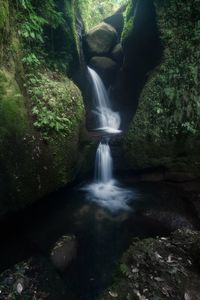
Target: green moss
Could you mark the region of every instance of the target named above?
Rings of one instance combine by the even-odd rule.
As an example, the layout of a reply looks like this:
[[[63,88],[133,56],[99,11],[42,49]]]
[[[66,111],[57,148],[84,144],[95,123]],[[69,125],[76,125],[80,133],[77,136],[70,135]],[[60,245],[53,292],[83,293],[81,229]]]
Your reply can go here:
[[[1,146],[4,144],[6,136],[14,131],[18,135],[24,135],[24,130],[26,126],[26,113],[23,101],[23,98],[19,89],[19,88],[13,78],[8,72],[4,71],[0,71],[0,127],[1,135],[0,133],[1,141]]]
[[[4,49],[5,45],[8,41],[7,40],[9,33],[9,12],[8,1],[6,0],[1,0],[0,3],[0,62],[1,64],[4,60],[3,57],[4,53]]]
[[[8,1],[6,0],[1,0],[0,3],[0,32],[8,26],[9,18],[9,14]]]
[[[131,0],[129,0],[127,6],[127,7],[124,13],[124,26],[121,37],[121,42],[124,43],[124,42],[129,36],[132,31],[134,24],[134,11],[135,1]]]
[[[79,56],[80,50],[78,36],[76,29],[76,10],[75,1],[73,0],[67,1],[69,0],[64,0],[64,7],[65,27],[64,29],[66,33],[66,53],[68,61],[69,69],[76,69],[79,64]]]
[[[197,46],[197,38],[199,35],[199,23],[198,14],[194,13],[200,9],[197,3],[194,6],[186,1],[161,1],[154,0],[155,4],[159,31],[164,52],[161,64],[156,68],[149,78],[144,88],[140,98],[139,107],[125,140],[125,150],[128,155],[131,167],[143,167],[163,165],[172,168],[179,168],[181,159],[186,168],[190,168],[190,170],[199,173],[199,157],[200,143],[198,142],[200,129],[200,111],[199,106],[200,88],[197,76],[199,69],[198,62],[200,58],[200,52]]]
[[[1,177],[0,175],[1,191],[0,213],[1,215],[1,210],[8,209],[10,204],[8,204],[10,195],[14,190],[18,190],[19,186],[18,178],[21,172],[18,168],[20,163],[19,158],[24,155],[24,151],[22,148],[23,142],[26,132],[28,122],[26,110],[24,105],[24,101],[23,97],[15,80],[12,74],[6,71],[1,70],[0,73],[0,159]],[[21,158],[23,163],[23,159]]]

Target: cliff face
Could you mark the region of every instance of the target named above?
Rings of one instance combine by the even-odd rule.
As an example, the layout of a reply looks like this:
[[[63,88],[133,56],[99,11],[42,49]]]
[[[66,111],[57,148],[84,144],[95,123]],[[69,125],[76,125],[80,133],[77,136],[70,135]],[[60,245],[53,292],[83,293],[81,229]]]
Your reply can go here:
[[[1,39],[0,48],[0,190],[0,216],[12,210],[17,210],[25,206],[67,183],[73,179],[79,154],[80,129],[84,121],[84,110],[81,92],[69,77],[79,68],[79,45],[75,26],[76,14],[73,2],[61,0],[58,7],[55,1],[43,1],[34,6],[33,1],[14,1],[0,0],[0,35]]]
[[[200,119],[199,100],[199,68],[198,63],[200,55],[199,48],[199,1],[177,1],[154,0],[152,2],[155,12],[155,18],[159,37],[163,52],[160,61],[151,73],[147,74],[148,78],[146,83],[139,98],[139,106],[124,141],[124,149],[131,168],[141,168],[163,166],[175,171],[186,171],[199,174],[200,161],[199,160],[199,124]],[[138,38],[136,29],[134,25],[138,17],[137,10],[131,10],[127,16],[126,24],[123,36],[125,45],[130,45],[134,39]],[[136,7],[142,3],[146,0],[136,1]],[[133,96],[131,101],[137,101]]]

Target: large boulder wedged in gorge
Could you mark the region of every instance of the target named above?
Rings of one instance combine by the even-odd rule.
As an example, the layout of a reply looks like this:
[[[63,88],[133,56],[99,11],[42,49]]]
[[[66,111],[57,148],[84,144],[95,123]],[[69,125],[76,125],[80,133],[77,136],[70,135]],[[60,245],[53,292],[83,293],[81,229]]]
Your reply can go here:
[[[110,26],[110,25],[103,22],[102,22],[90,30],[85,37],[86,49],[87,52],[90,57],[96,55],[101,56],[99,55],[104,55],[109,53],[117,42],[117,33],[114,27]]]
[[[112,83],[115,77],[118,67],[117,63],[110,58],[102,56],[102,57],[95,56],[94,58],[93,56],[89,62],[89,65],[98,73],[104,82],[107,86]]]

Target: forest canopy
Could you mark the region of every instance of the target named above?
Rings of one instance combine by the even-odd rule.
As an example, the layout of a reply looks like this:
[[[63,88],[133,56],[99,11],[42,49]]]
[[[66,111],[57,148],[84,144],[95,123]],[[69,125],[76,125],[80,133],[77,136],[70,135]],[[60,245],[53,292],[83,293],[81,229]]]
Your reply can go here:
[[[79,0],[79,5],[84,22],[86,29],[87,30],[91,28],[100,22],[105,18],[112,14],[120,8],[123,4],[127,3],[127,1],[125,0],[104,0],[100,1],[96,0]]]

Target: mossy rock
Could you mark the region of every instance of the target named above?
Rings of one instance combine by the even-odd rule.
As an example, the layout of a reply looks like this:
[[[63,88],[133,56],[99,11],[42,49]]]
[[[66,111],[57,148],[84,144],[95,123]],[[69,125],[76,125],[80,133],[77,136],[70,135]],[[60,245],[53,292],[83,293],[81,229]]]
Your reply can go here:
[[[30,38],[22,35],[23,24],[31,23],[29,11],[20,3],[17,7],[13,3],[3,0],[0,3],[0,37],[2,32],[4,38],[0,45],[0,218],[10,212],[14,212],[23,208],[53,191],[73,180],[75,175],[79,157],[79,145],[83,124],[85,120],[85,115],[82,97],[80,90],[65,74],[73,74],[75,67],[79,69],[79,47],[76,29],[76,10],[74,1],[60,1],[58,5],[48,4],[51,9],[51,17],[56,19],[56,24],[52,24],[52,20],[49,16],[49,10],[41,10],[48,3],[44,2],[37,6],[32,7],[35,18],[45,18],[40,27],[41,37],[44,41],[30,42]],[[52,45],[55,46],[52,55]],[[56,43],[58,37],[60,43]]]
[[[103,22],[102,22],[90,30],[87,34],[85,38],[85,42],[87,47],[87,51],[91,57],[96,55],[99,56],[109,53],[117,42],[117,33],[115,29],[110,25]]]
[[[82,103],[82,99],[79,89],[68,79],[62,79],[60,83],[58,81],[53,85],[60,88],[62,93],[64,92],[61,88],[64,83],[66,87],[64,96],[66,105],[62,108],[66,110],[69,119],[73,122],[73,127],[65,135],[53,131],[49,132],[47,126],[48,139],[44,139],[40,131],[33,127],[34,120],[31,113],[29,104],[22,94],[14,78],[13,74],[6,71],[1,71],[0,76],[0,130],[1,134],[0,145],[0,183],[1,189],[0,212],[0,216],[4,215],[9,212],[18,210],[41,198],[43,196],[66,184],[74,178],[76,165],[79,154],[78,152],[80,132],[81,125],[84,120],[84,111]],[[59,88],[56,95],[54,90],[52,90],[51,98],[55,96],[55,102],[59,103]],[[64,114],[61,110],[59,114]],[[69,104],[72,100],[73,105]]]

